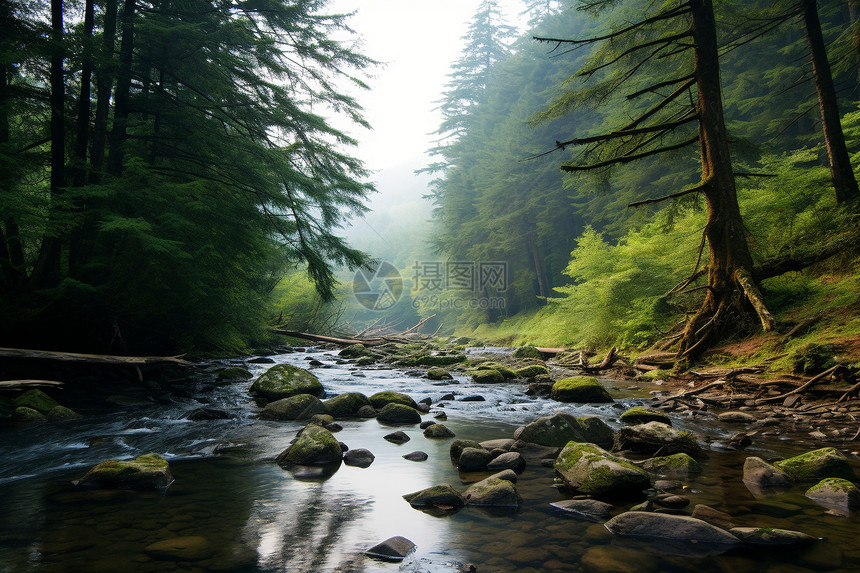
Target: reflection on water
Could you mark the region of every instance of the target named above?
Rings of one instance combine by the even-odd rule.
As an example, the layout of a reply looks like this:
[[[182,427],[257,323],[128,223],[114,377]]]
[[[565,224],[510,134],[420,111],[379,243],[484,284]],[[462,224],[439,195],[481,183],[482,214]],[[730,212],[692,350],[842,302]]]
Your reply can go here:
[[[795,492],[754,498],[739,481],[745,453],[712,453],[703,460],[703,476],[685,484],[684,496],[730,513],[737,525],[798,529],[827,540],[799,550],[736,550],[715,556],[706,548],[614,539],[601,524],[577,520],[548,505],[567,497],[554,487],[552,470],[532,463],[520,477],[517,486],[524,503],[518,512],[495,513],[470,507],[440,518],[412,509],[400,496],[435,484],[450,483],[462,489],[483,475],[460,475],[448,460],[449,441],[426,440],[418,427],[402,428],[412,440],[399,446],[382,439],[392,429],[373,420],[344,422],[338,438],[352,448],[368,448],[377,458],[368,469],[343,466],[328,480],[298,480],[272,462],[300,428],[300,424],[257,420],[256,407],[246,394],[249,381],[221,387],[200,387],[197,393],[208,405],[232,412],[234,419],[202,422],[183,420],[186,413],[202,404],[194,399],[103,415],[61,425],[45,425],[0,433],[0,571],[76,572],[267,571],[377,571],[452,572],[471,562],[480,572],[611,571],[638,572],[691,571],[713,572],[856,571],[860,566],[860,549],[855,545],[856,517],[839,517]],[[460,438],[484,440],[511,436],[516,426],[565,407],[555,402],[525,397],[523,385],[477,386],[463,378],[442,385],[396,370],[364,370],[365,377],[356,377],[352,366],[337,364],[333,352],[283,354],[275,359],[304,366],[312,356],[326,364],[315,370],[329,392],[397,390],[438,403],[446,393],[456,394],[444,401],[449,426]],[[169,458],[176,482],[165,493],[77,490],[69,484],[89,466],[107,458],[130,458],[152,450]],[[367,560],[362,551],[396,534],[417,543],[416,553],[403,566]],[[753,455],[769,458],[796,453],[806,446],[791,439],[757,443]],[[720,439],[731,432],[710,422],[679,418],[679,426]],[[564,408],[577,415],[599,415],[615,426],[621,409],[611,406]],[[180,556],[154,555],[145,549],[155,542],[180,538]],[[647,394],[648,390],[612,390],[625,407]],[[426,462],[410,462],[401,456],[418,449],[430,455]],[[217,444],[238,444],[219,457],[211,456]],[[460,402],[457,397],[481,393],[485,402]],[[251,365],[256,375],[267,366]]]

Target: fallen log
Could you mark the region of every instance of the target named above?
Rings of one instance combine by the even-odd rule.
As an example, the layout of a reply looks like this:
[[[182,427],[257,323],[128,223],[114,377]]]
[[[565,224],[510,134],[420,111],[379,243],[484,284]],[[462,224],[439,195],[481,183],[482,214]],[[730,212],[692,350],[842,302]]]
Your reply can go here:
[[[760,400],[765,403],[783,400],[787,397],[792,395],[801,393],[805,391],[843,366],[839,365],[836,365],[815,376],[799,387],[784,394]]]
[[[350,346],[356,344],[361,344],[368,346],[380,345],[388,341],[386,337],[370,338],[342,338],[319,335],[308,333],[278,329],[273,329],[276,333],[291,337],[320,342],[326,342],[346,346]]]
[[[583,370],[590,372],[597,372],[605,369],[610,367],[614,362],[618,360],[617,352],[617,348],[613,346],[607,354],[603,361],[596,365],[589,365],[587,364],[583,365]]]
[[[65,383],[60,381],[40,380],[25,379],[23,380],[10,380],[0,381],[0,390],[16,390],[24,388],[41,387],[62,387]]]
[[[180,356],[126,356],[91,354],[26,349],[6,348],[0,347],[0,358],[30,359],[95,364],[128,365],[133,366],[159,364],[191,365],[191,362],[184,360]]]

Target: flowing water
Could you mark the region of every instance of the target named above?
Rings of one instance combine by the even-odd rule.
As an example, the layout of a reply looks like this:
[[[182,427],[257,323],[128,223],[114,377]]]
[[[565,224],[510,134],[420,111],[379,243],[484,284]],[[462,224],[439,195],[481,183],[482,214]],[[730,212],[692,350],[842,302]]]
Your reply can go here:
[[[369,469],[343,466],[327,480],[300,480],[272,461],[286,447],[303,424],[258,420],[259,409],[246,393],[251,381],[215,386],[210,382],[188,386],[188,397],[89,415],[82,420],[7,430],[0,434],[0,571],[76,572],[267,571],[303,572],[318,571],[459,571],[470,562],[481,572],[577,571],[624,572],[748,572],[860,571],[860,546],[856,545],[857,517],[835,515],[796,492],[754,498],[740,482],[745,455],[774,459],[818,447],[799,438],[758,440],[746,453],[711,453],[703,460],[704,474],[686,484],[684,495],[732,514],[738,525],[798,529],[825,540],[798,550],[741,549],[715,555],[687,546],[613,538],[601,524],[576,520],[548,505],[567,497],[553,486],[553,469],[530,463],[516,485],[524,501],[518,511],[495,512],[469,507],[441,518],[413,509],[400,496],[442,482],[460,488],[487,475],[460,475],[449,461],[449,441],[428,440],[417,426],[393,428],[371,420],[345,421],[337,437],[351,448],[367,448],[377,457]],[[313,359],[323,364],[312,368],[329,393],[403,391],[418,401],[428,396],[458,438],[481,440],[510,437],[518,426],[562,409],[577,415],[597,415],[618,428],[618,415],[628,406],[644,402],[655,387],[628,388],[629,382],[604,381],[616,396],[616,405],[572,406],[525,395],[523,384],[479,386],[462,376],[451,382],[433,382],[404,370],[360,368],[341,362],[334,351],[311,349],[271,357],[276,361],[305,366]],[[79,490],[71,484],[92,465],[109,458],[130,458],[153,451],[168,459],[176,482],[165,492]],[[144,549],[154,542],[185,536],[201,536],[210,544],[195,560],[170,561],[152,558]],[[416,542],[417,550],[402,564],[383,563],[362,556],[364,550],[396,534]],[[674,425],[717,440],[734,432],[708,419],[677,417]],[[202,404],[231,412],[233,419],[195,422],[183,418]],[[412,440],[397,446],[382,437],[401,428]],[[427,452],[428,461],[410,462],[401,456],[415,450]],[[255,377],[272,365],[248,363]],[[235,446],[216,456],[212,450],[227,442]],[[482,395],[486,401],[459,401],[467,395]],[[439,401],[447,393],[455,393],[455,400]]]

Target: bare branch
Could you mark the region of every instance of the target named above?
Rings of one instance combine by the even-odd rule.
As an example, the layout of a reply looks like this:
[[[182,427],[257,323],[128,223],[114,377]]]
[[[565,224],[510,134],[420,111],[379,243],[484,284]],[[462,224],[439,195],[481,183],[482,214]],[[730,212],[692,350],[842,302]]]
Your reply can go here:
[[[697,114],[692,113],[677,121],[671,122],[633,129],[623,129],[604,134],[593,136],[573,139],[562,142],[557,142],[557,146],[563,150],[566,145],[579,145],[591,143],[608,141],[614,139],[634,136],[659,131],[670,131],[689,122],[698,120]]]
[[[653,92],[658,89],[672,85],[695,78],[695,74],[690,74],[682,77],[664,81],[658,83],[628,95],[625,99],[629,100],[634,99],[646,93]]]
[[[566,172],[572,172],[596,169],[613,165],[628,163],[636,160],[666,152],[676,150],[693,144],[699,141],[699,135],[676,144],[648,151],[634,155],[623,156],[593,164],[580,166],[574,165],[564,165],[560,168]]]
[[[629,48],[614,58],[595,67],[587,70],[580,71],[577,75],[589,77],[598,71],[611,65],[617,62],[626,56],[645,48],[657,45],[669,45],[674,42],[683,38],[692,36],[692,29],[687,31],[643,43]]]
[[[696,81],[695,77],[691,77],[668,96],[653,106],[651,108],[622,129],[632,129],[655,114],[681,95],[690,87],[697,82]]]
[[[683,190],[658,198],[646,199],[628,204],[628,207],[637,207],[643,205],[660,202],[667,200],[676,198],[690,194],[704,191],[709,188],[712,180],[708,179],[696,186]]]

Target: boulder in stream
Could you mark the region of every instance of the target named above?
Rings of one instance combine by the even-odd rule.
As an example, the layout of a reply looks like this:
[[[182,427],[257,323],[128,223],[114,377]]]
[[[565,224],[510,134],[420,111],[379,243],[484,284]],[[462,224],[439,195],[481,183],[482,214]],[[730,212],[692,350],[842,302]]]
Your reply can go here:
[[[613,451],[631,450],[638,453],[655,454],[659,452],[668,455],[678,453],[686,453],[690,455],[700,454],[701,449],[691,433],[679,431],[664,423],[653,421],[643,424],[622,428],[615,434]]]
[[[652,538],[681,542],[732,546],[740,544],[738,538],[724,530],[701,520],[691,517],[649,512],[630,511],[618,515],[606,522],[605,526],[613,535]]]
[[[471,375],[473,382],[480,384],[496,384],[504,382],[505,378],[502,373],[494,369],[484,369],[482,370],[477,370],[472,372]]]
[[[577,418],[566,412],[558,412],[550,416],[542,417],[516,431],[514,435],[515,439],[544,446],[561,447],[572,441],[593,443],[606,448],[611,447],[613,439],[613,430],[598,417],[585,417]]]
[[[130,460],[110,460],[100,463],[93,467],[81,478],[73,483],[77,485],[103,488],[120,489],[165,489],[174,481],[169,469],[169,464],[164,458],[155,453],[149,453]]]
[[[346,418],[359,416],[359,412],[362,407],[370,405],[370,401],[364,394],[356,392],[352,392],[337,395],[323,402],[329,414],[337,418]]]
[[[815,482],[827,478],[841,478],[849,480],[855,480],[856,476],[845,455],[832,447],[815,450],[774,463],[775,467],[784,472],[793,480],[799,482]]]
[[[286,364],[279,364],[271,368],[255,380],[248,392],[258,398],[268,401],[278,400],[299,394],[310,394],[321,398],[325,393],[323,386],[311,372],[301,368]]]
[[[613,506],[607,503],[591,499],[579,499],[575,500],[571,499],[552,503],[550,505],[580,519],[597,522],[602,522],[608,520]]]
[[[343,455],[343,461],[345,465],[363,468],[369,467],[375,459],[375,457],[368,449],[355,449],[349,450]]]
[[[432,423],[425,428],[423,433],[425,437],[432,439],[449,439],[455,437],[455,434],[445,425],[436,423]]]
[[[763,527],[759,528],[753,527],[735,527],[728,531],[745,544],[765,546],[790,546],[807,544],[816,540],[816,538],[801,532],[797,531]]]
[[[791,479],[786,473],[758,457],[752,456],[746,458],[743,469],[743,483],[756,495],[762,493],[762,491],[770,489],[788,489],[791,485]]]
[[[369,397],[370,404],[375,410],[380,410],[389,404],[398,404],[407,406],[411,408],[415,409],[417,405],[415,401],[409,396],[403,393],[392,391],[382,391],[374,394]]]
[[[387,403],[376,415],[378,421],[392,425],[406,425],[417,424],[421,422],[421,415],[415,408],[398,403]]]
[[[624,424],[636,425],[655,421],[663,423],[671,426],[671,420],[666,414],[646,408],[640,406],[636,406],[629,409],[620,415],[620,419]]]
[[[327,429],[314,425],[307,425],[290,446],[281,453],[276,459],[277,464],[283,467],[294,465],[312,466],[316,465],[339,464],[342,459],[343,452],[337,439]]]
[[[14,398],[12,402],[14,407],[22,407],[29,408],[38,412],[41,414],[46,415],[55,407],[59,405],[55,400],[39,389],[31,389]]]
[[[671,478],[680,479],[687,479],[693,476],[699,475],[702,471],[701,467],[696,460],[687,454],[682,452],[668,456],[655,457],[644,461],[641,466],[645,470],[652,473]]]
[[[626,460],[612,455],[594,444],[570,442],[563,448],[555,462],[555,471],[567,486],[579,492],[594,496],[633,497],[641,496],[644,489],[650,487],[650,478],[648,473]]]
[[[804,495],[808,498],[823,505],[847,511],[860,508],[860,490],[851,482],[847,480],[839,478],[826,478],[821,481],[807,490]]]
[[[308,394],[299,394],[269,402],[260,413],[260,418],[270,420],[308,420],[316,414],[326,414],[326,408],[322,401],[315,396]]]
[[[399,562],[403,560],[416,546],[413,542],[401,536],[397,536],[388,539],[365,551],[365,555],[382,560]]]
[[[553,386],[551,390],[551,398],[556,401],[574,403],[605,403],[614,402],[609,393],[600,383],[596,378],[585,376],[576,376],[558,380]]]
[[[461,507],[466,503],[461,495],[449,484],[442,484],[404,495],[403,498],[414,507],[449,507],[454,508]]]
[[[433,380],[449,380],[453,379],[453,377],[448,370],[440,367],[433,367],[427,370],[427,375],[428,379]]]
[[[518,507],[521,501],[515,485],[510,481],[491,476],[470,486],[462,495],[466,505],[488,507],[505,507],[514,508]]]

